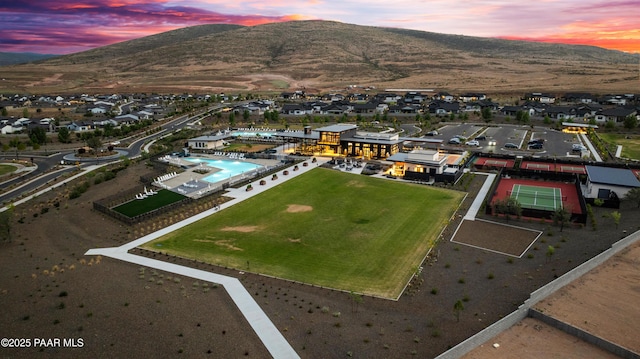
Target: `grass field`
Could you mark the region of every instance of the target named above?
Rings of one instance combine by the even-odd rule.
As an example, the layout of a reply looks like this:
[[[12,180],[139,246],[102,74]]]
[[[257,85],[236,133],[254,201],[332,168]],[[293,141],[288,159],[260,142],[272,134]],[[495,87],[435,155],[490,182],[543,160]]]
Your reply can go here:
[[[463,198],[465,193],[368,177],[318,168],[290,180],[285,183],[147,244],[145,248],[225,266],[322,286],[391,298],[396,298],[409,280]]]
[[[17,170],[17,167],[11,165],[1,164],[0,165],[0,176],[13,172]]]
[[[638,135],[619,134],[607,133],[598,133],[599,136],[606,142],[610,144],[617,145],[623,145],[622,150],[621,157],[633,159],[640,160],[640,136]]]
[[[156,195],[150,196],[142,200],[133,199],[133,200],[113,208],[113,210],[129,217],[134,217],[141,214],[149,212],[156,209],[181,200],[185,198],[183,195],[166,190],[160,189]]]

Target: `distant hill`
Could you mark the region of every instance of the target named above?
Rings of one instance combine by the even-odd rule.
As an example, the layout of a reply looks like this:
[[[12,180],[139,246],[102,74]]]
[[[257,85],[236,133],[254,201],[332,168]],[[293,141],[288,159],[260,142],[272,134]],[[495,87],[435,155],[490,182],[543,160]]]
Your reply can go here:
[[[0,52],[0,66],[19,64],[37,61],[51,58],[59,55],[44,54],[30,53],[18,53],[4,52]]]
[[[456,91],[515,92],[540,90],[546,91],[639,92],[638,56],[590,46],[538,43],[442,34],[411,30],[363,26],[325,21],[295,21],[247,27],[227,24],[204,25],[185,28],[34,63],[0,68],[0,92],[87,92],[225,92],[280,91],[298,89],[313,91],[328,91],[352,85],[371,86],[379,88],[415,88]]]

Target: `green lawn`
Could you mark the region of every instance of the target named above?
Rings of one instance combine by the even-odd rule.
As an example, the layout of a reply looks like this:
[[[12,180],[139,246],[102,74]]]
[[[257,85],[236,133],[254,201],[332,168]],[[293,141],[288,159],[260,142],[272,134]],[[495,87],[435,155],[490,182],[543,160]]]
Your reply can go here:
[[[129,217],[134,217],[141,214],[149,212],[156,209],[181,200],[186,198],[182,195],[171,191],[160,189],[156,195],[150,196],[142,200],[133,199],[133,200],[113,208],[114,211],[121,213]]]
[[[614,145],[611,150],[615,152],[615,145],[622,145],[622,150],[621,157],[633,159],[640,160],[640,136],[638,135],[621,134],[605,133],[598,133],[599,136],[606,142]]]
[[[1,164],[0,165],[0,176],[13,172],[17,170],[17,167],[11,165]]]
[[[285,183],[145,245],[146,248],[221,265],[287,279],[355,292],[395,298],[399,295],[427,252],[432,246],[464,196],[461,192],[355,175],[321,168],[317,168],[290,180]]]

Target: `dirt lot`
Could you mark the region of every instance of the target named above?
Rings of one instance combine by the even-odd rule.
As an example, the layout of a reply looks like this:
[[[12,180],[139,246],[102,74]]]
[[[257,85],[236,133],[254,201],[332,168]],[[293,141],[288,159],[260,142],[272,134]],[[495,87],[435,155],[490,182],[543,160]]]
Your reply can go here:
[[[121,245],[162,224],[143,223],[135,227],[128,227],[92,210],[92,202],[113,193],[141,185],[138,181],[140,175],[154,174],[142,162],[120,172],[115,179],[92,186],[79,199],[66,199],[72,184],[15,208],[12,243],[0,243],[0,257],[4,270],[0,272],[0,320],[3,338],[83,338],[83,348],[0,348],[1,357],[32,357],[36,351],[45,351],[51,357],[173,357],[177,355],[235,358],[240,357],[264,358],[269,356],[255,334],[221,287],[105,258],[82,256],[87,249]],[[462,217],[455,216],[420,274],[397,302],[366,297],[360,303],[347,294],[180,259],[171,257],[166,260],[239,278],[302,358],[341,358],[434,357],[514,310],[536,289],[607,248],[622,236],[622,231],[636,231],[640,210],[624,207],[618,230],[610,218],[603,217],[609,210],[596,207],[597,228],[565,228],[561,234],[556,227],[534,221],[521,220],[516,224],[545,232],[520,259],[448,241]],[[468,186],[470,193],[460,210],[468,208],[484,176],[475,176]],[[457,320],[452,307],[459,299],[465,306]],[[545,255],[548,244],[557,248],[552,258]],[[500,237],[503,233],[497,230],[492,236]],[[142,251],[135,251],[139,254],[154,256]]]

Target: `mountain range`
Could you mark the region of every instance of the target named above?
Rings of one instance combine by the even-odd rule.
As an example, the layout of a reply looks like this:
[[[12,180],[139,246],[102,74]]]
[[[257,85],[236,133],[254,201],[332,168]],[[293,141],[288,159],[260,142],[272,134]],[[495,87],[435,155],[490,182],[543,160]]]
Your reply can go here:
[[[0,66],[10,65],[15,64],[21,64],[40,60],[50,58],[57,56],[58,55],[47,54],[43,54],[24,52],[0,52]]]
[[[303,89],[310,91],[340,90],[350,86],[403,89],[428,89],[454,91],[481,91],[491,93],[513,93],[525,91],[587,91],[599,93],[622,92],[640,92],[640,63],[637,55],[590,46],[541,43],[443,34],[412,30],[354,25],[327,21],[294,21],[253,26],[217,24],[188,27],[68,55],[64,55],[28,63],[0,67],[0,93],[155,92],[164,93],[199,92],[276,92]]]

